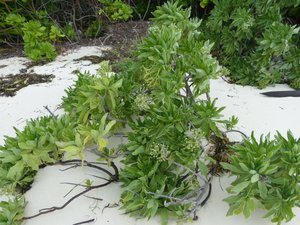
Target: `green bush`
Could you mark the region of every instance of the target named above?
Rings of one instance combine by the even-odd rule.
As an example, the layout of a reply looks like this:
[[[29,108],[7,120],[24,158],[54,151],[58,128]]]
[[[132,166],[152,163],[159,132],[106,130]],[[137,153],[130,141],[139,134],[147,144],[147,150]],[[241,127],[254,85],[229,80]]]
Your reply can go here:
[[[48,41],[53,41],[53,42],[59,38],[64,37],[59,28],[55,26],[51,26],[50,30],[49,30],[44,26],[42,26],[40,22],[32,20],[30,20],[30,21],[24,24],[22,28],[23,33],[24,47],[25,52],[28,57],[34,61],[43,59],[54,60],[56,56],[56,50],[54,46]]]
[[[133,11],[130,6],[120,0],[112,1],[50,1],[36,0],[30,1],[26,0],[22,1],[0,1],[0,43],[5,43],[11,45],[21,42],[20,37],[23,39],[25,54],[33,60],[44,60],[42,59],[53,60],[56,56],[55,42],[65,39],[69,41],[80,40],[85,37],[96,37],[102,34],[104,25],[102,19],[104,18],[98,14],[103,11],[109,19],[114,22],[119,21],[126,21],[132,17]]]
[[[22,221],[26,203],[25,202],[24,197],[15,196],[14,199],[10,199],[7,201],[1,201],[0,204],[0,224],[7,225],[21,225],[23,221]]]
[[[292,209],[300,206],[300,139],[295,139],[289,131],[286,139],[278,133],[275,140],[270,140],[269,136],[263,137],[258,141],[252,135],[250,139],[245,139],[242,144],[239,144],[233,147],[234,154],[230,156],[230,163],[222,163],[223,167],[231,172],[232,175],[236,176],[235,180],[227,190],[233,195],[224,200],[230,205],[228,213],[230,215],[243,213],[248,218],[256,208],[261,208],[268,211],[264,217],[271,217],[273,222],[280,224],[284,221],[288,222],[295,216]]]
[[[274,0],[270,1],[258,0],[259,1],[249,0],[245,1],[241,0],[214,0],[214,7],[205,23],[203,27],[205,36],[215,42],[214,51],[223,65],[227,66],[231,72],[230,77],[233,81],[244,85],[248,84],[260,87],[264,87],[270,84],[288,82],[293,88],[300,88],[299,83],[300,76],[298,72],[300,68],[299,51],[299,40],[300,36],[298,27],[289,23],[287,17],[289,12],[300,3],[298,0],[288,1],[282,1]]]
[[[0,147],[0,188],[9,192],[17,190],[17,191],[22,192],[26,191],[32,182],[36,173],[41,166],[53,163],[61,159],[62,153],[57,150],[56,145],[56,141],[68,141],[74,139],[73,129],[73,125],[67,116],[65,116],[58,119],[51,117],[42,117],[28,122],[23,131],[16,129],[16,137],[6,137],[4,145]]]
[[[138,45],[137,54],[137,61],[134,62],[135,70],[130,72],[133,85],[132,107],[136,115],[141,116],[129,123],[132,130],[128,137],[129,141],[126,148],[129,153],[123,162],[124,168],[121,173],[123,192],[121,198],[123,204],[122,208],[127,212],[137,217],[145,217],[150,218],[156,215],[161,215],[163,224],[167,224],[167,217],[174,217],[183,221],[192,219],[195,211],[204,203],[203,197],[207,195],[209,191],[210,170],[208,166],[210,154],[204,151],[202,141],[211,143],[213,147],[212,138],[216,136],[221,139],[225,139],[220,128],[232,123],[222,119],[221,112],[224,108],[217,108],[213,100],[201,101],[197,99],[200,95],[209,91],[209,80],[218,76],[222,71],[218,63],[210,54],[211,45],[206,41],[202,39],[198,29],[201,21],[194,19],[190,19],[190,10],[185,10],[177,4],[167,3],[157,9],[154,13],[153,25],[149,28],[149,36]]]
[[[105,5],[104,6],[103,9],[100,10],[99,13],[100,14],[104,13],[110,20],[114,22],[119,21],[125,21],[129,20],[132,16],[133,11],[130,6],[125,3],[121,0],[113,0],[115,1],[107,0],[97,0],[100,2]]]
[[[53,43],[59,39],[64,37],[61,31],[57,26],[49,24],[49,27],[42,25],[38,20],[31,20],[27,21],[26,18],[18,14],[9,13],[5,19],[5,24],[11,28],[11,34],[18,35],[22,36],[24,43],[24,49],[27,56],[34,61],[44,59],[51,60],[55,59],[56,55],[56,50]]]

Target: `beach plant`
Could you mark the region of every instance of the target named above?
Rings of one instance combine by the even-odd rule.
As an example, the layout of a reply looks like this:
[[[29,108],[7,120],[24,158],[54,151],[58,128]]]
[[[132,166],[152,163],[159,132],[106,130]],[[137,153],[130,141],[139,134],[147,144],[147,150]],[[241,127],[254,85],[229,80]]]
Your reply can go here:
[[[300,4],[299,0],[287,1],[268,1],[260,0],[256,1],[252,0],[247,1],[239,0],[213,0],[214,7],[202,28],[207,38],[214,42],[214,52],[222,64],[230,70],[230,79],[234,82],[244,85],[254,85],[263,88],[270,84],[279,83],[287,83],[296,88],[300,88],[299,83],[299,75],[298,71],[300,67],[299,60],[299,26],[289,18],[289,14],[294,8]]]
[[[25,52],[28,57],[34,61],[41,60],[41,59],[54,60],[56,57],[56,49],[52,43],[65,36],[63,35],[58,27],[52,25],[49,30],[38,21],[31,20],[24,24],[22,28],[23,33],[24,47]]]
[[[22,36],[24,42],[24,46],[25,54],[31,59],[35,61],[45,59],[50,60],[54,60],[56,56],[56,50],[53,44],[56,41],[64,37],[66,37],[57,26],[53,24],[48,26],[42,25],[40,21],[34,20],[28,20],[24,17],[19,14],[9,13],[5,20],[7,26],[11,27],[15,34]]]
[[[136,114],[141,116],[130,121],[129,125],[132,130],[128,136],[128,143],[125,147],[129,153],[123,162],[124,168],[121,172],[121,177],[123,192],[121,198],[125,212],[136,216],[150,218],[156,215],[161,215],[163,224],[167,223],[168,217],[174,217],[182,221],[195,219],[198,208],[205,204],[206,200],[209,195],[211,186],[210,180],[214,167],[209,159],[214,154],[215,146],[212,144],[211,152],[206,152],[203,142],[211,143],[213,138],[226,139],[222,131],[230,121],[222,118],[221,112],[224,108],[218,108],[213,100],[199,100],[200,95],[209,92],[209,80],[218,77],[223,71],[216,60],[210,54],[211,46],[208,41],[203,40],[198,30],[201,21],[194,19],[190,19],[190,10],[185,10],[176,3],[166,3],[154,12],[153,24],[149,30],[149,36],[138,45],[137,53],[137,59],[134,70],[129,72],[135,79],[133,103]]]
[[[24,197],[17,196],[13,198],[12,198],[7,201],[1,201],[0,204],[0,224],[3,225],[21,225],[23,222],[23,217],[26,204]]]
[[[271,217],[272,222],[279,224],[284,221],[288,222],[295,216],[292,209],[300,206],[300,172],[299,168],[300,160],[300,139],[295,139],[289,131],[286,139],[278,132],[274,140],[270,140],[270,136],[262,137],[257,141],[252,134],[251,138],[244,140],[242,144],[239,144],[232,147],[234,154],[229,156],[229,163],[221,163],[223,167],[231,172],[232,175],[237,177],[228,189],[231,196],[223,200],[228,203],[230,207],[227,214],[230,215],[243,213],[245,217],[249,217],[258,207],[267,210],[265,217]]]
[[[121,0],[112,0],[114,1],[108,0],[97,0],[104,5],[103,9],[100,9],[99,14],[105,14],[110,20],[114,22],[121,21],[127,21],[132,17],[133,11],[129,5],[125,3]]]
[[[59,41],[67,41],[71,42],[80,40],[83,38],[97,37],[103,33],[105,20],[102,14],[105,14],[107,18],[113,22],[122,21],[127,21],[132,17],[133,11],[131,7],[122,0],[108,1],[103,0],[95,1],[54,1],[32,0],[5,1],[1,0],[0,3],[0,44],[5,44],[9,46],[13,46],[17,44],[24,44],[24,49],[26,56],[35,61],[42,60],[53,60],[56,56],[56,43]]]
[[[15,128],[16,137],[5,137],[4,145],[0,147],[0,175],[1,179],[0,184],[1,189],[9,193],[15,192],[16,191],[22,193],[29,189],[35,175],[39,168],[56,162],[62,158],[62,153],[58,151],[56,144],[59,141],[69,141],[74,139],[73,128],[73,121],[70,121],[68,117],[64,116],[58,119],[48,116],[28,121],[26,125],[22,131]]]
[[[5,137],[4,145],[0,147],[0,185],[3,194],[14,197],[0,203],[0,221],[6,224],[16,224],[64,208],[77,198],[84,195],[90,191],[120,181],[122,188],[120,204],[124,212],[138,218],[151,218],[155,216],[161,216],[162,225],[167,224],[170,218],[174,218],[181,222],[196,220],[198,210],[206,204],[211,194],[213,176],[226,170],[237,177],[228,190],[233,195],[224,200],[230,205],[228,215],[242,213],[247,217],[257,208],[265,209],[274,222],[288,221],[293,217],[292,208],[299,205],[299,158],[300,140],[294,138],[289,132],[287,139],[278,133],[273,141],[268,136],[257,141],[252,134],[250,139],[245,138],[241,143],[231,142],[227,136],[229,132],[240,132],[233,129],[237,122],[237,117],[232,117],[227,119],[222,116],[223,107],[219,107],[217,101],[209,97],[210,80],[227,73],[226,69],[220,66],[217,60],[211,55],[212,45],[200,31],[201,21],[190,17],[191,13],[190,9],[185,9],[176,2],[170,2],[163,5],[153,12],[154,18],[147,37],[140,42],[132,58],[117,66],[119,73],[114,73],[108,61],[102,61],[96,74],[78,72],[75,84],[66,90],[61,106],[65,113],[59,116],[54,114],[49,110],[51,116],[43,117],[28,121],[23,130],[15,129],[16,137]],[[38,170],[45,166],[54,164],[69,166],[66,170],[80,166],[96,170],[95,179],[87,179],[82,183],[74,185],[83,189],[68,199],[63,205],[45,208],[33,215],[24,217],[25,200],[22,196],[30,187]],[[114,136],[126,138],[126,142],[112,147],[109,139]],[[89,163],[85,158],[85,151],[95,152],[95,161]],[[115,160],[122,161],[121,171],[115,163]]]

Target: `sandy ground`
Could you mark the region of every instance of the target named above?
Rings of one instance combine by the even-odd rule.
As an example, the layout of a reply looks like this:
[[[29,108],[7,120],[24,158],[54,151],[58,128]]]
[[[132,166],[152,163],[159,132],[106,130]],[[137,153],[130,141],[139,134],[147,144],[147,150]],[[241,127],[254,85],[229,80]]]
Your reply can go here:
[[[58,57],[56,61],[42,66],[36,66],[32,68],[33,72],[40,74],[55,74],[54,80],[50,83],[32,85],[22,89],[13,97],[0,97],[0,145],[3,144],[4,135],[13,136],[14,132],[13,127],[22,128],[26,120],[49,114],[43,106],[48,106],[54,113],[59,113],[58,107],[61,101],[61,97],[65,94],[64,89],[73,84],[76,77],[71,71],[77,70],[95,72],[98,66],[86,61],[73,62],[73,60],[88,55],[101,55],[106,48],[94,47],[84,47]],[[299,120],[300,110],[300,98],[273,98],[265,97],[260,94],[261,90],[251,87],[244,87],[226,83],[221,79],[211,81],[211,97],[218,98],[218,106],[227,106],[223,113],[226,118],[235,115],[239,118],[238,129],[249,135],[253,130],[256,137],[269,133],[273,135],[278,131],[284,134],[287,130],[291,130],[296,137],[300,137],[300,124]],[[70,225],[91,219],[96,220],[89,224],[103,225],[107,224],[118,225],[160,225],[160,219],[156,218],[149,220],[137,220],[121,213],[117,205],[119,201],[120,193],[119,184],[113,184],[107,187],[90,192],[87,196],[101,198],[103,202],[84,197],[78,199],[62,210],[33,219],[24,222],[24,225]],[[32,188],[26,194],[26,198],[29,203],[26,208],[26,217],[36,213],[42,208],[62,205],[71,195],[64,197],[72,187],[61,182],[68,182],[81,183],[94,171],[84,168],[78,168],[62,172],[63,166],[49,166],[39,171]],[[265,213],[261,211],[256,212],[250,219],[246,219],[242,216],[225,217],[228,209],[227,204],[221,201],[227,196],[225,189],[233,179],[224,176],[213,180],[213,188],[211,197],[206,205],[198,213],[199,219],[192,224],[199,225],[241,225],[248,224],[271,225],[270,220],[260,218]],[[26,59],[14,57],[0,61],[0,76],[18,73],[24,66]],[[296,218],[288,224],[293,225],[300,224],[300,208],[294,210]],[[263,91],[280,90],[290,90],[285,84],[267,88]],[[95,156],[91,153],[87,153],[87,159],[91,159]],[[170,225],[175,225],[176,221],[171,221]],[[76,190],[71,194],[76,194],[80,189]],[[234,134],[234,138],[238,138],[238,134]],[[8,65],[2,69],[1,65]],[[109,205],[113,207],[105,207]]]

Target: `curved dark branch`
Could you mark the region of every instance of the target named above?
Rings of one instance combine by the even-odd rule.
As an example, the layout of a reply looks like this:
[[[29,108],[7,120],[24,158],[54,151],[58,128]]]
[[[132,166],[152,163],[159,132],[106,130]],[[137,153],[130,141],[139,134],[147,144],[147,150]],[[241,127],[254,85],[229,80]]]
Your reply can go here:
[[[248,136],[246,134],[239,130],[231,129],[232,130],[225,131],[224,134],[231,133],[233,132],[241,134],[243,137],[248,138]]]
[[[44,214],[50,213],[55,211],[63,209],[76,199],[81,196],[87,193],[92,190],[106,186],[115,181],[116,180],[111,180],[111,181],[104,183],[104,184],[92,186],[79,193],[75,195],[67,201],[67,202],[60,206],[55,206],[48,208],[41,209],[37,214],[31,216],[25,217],[23,217],[23,220],[27,220],[30,219],[35,218]]]
[[[117,181],[116,176],[118,176],[118,173],[114,175],[115,174],[113,174],[109,171],[108,170],[96,165],[93,164],[95,163],[91,163],[89,162],[84,160],[83,162],[80,160],[69,160],[65,161],[60,161],[59,164],[64,165],[73,165],[75,167],[80,166],[84,166],[92,168],[94,168],[103,172],[107,174],[112,179]],[[115,171],[116,168],[113,167]]]
[[[86,189],[77,194],[72,197],[62,205],[60,206],[54,206],[49,208],[45,208],[38,211],[40,212],[36,214],[31,216],[25,217],[23,217],[23,220],[27,220],[30,219],[49,213],[59,210],[63,209],[76,199],[81,196],[84,195],[92,190],[106,186],[110,184],[119,180],[119,171],[116,165],[112,162],[111,161],[111,166],[114,170],[115,174],[114,174],[107,170],[90,162],[78,160],[76,159],[74,160],[61,161],[57,164],[66,165],[71,165],[72,168],[74,168],[81,165],[96,169],[102,171],[107,174],[110,178],[106,183],[98,185],[90,186],[83,185],[79,184],[69,183],[67,184],[75,185],[75,187],[80,186],[85,187]]]

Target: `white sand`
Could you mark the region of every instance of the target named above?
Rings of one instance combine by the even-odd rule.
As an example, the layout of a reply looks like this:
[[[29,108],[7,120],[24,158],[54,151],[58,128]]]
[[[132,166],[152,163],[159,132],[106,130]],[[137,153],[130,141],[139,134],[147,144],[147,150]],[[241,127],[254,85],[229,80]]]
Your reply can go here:
[[[32,85],[22,89],[13,97],[0,97],[0,145],[3,144],[4,135],[14,136],[12,127],[23,128],[26,120],[49,114],[43,107],[47,105],[53,112],[60,113],[56,110],[61,101],[61,97],[65,94],[64,89],[73,84],[76,77],[72,72],[77,69],[94,73],[98,67],[87,61],[74,62],[73,60],[86,55],[99,55],[107,48],[91,47],[83,47],[83,48],[58,57],[56,61],[42,66],[36,66],[32,68],[33,72],[40,74],[54,74],[56,78],[50,83]],[[255,88],[229,84],[220,79],[211,82],[211,97],[218,98],[218,106],[227,106],[223,113],[227,118],[234,114],[239,117],[238,129],[249,135],[253,130],[256,136],[270,132],[272,136],[278,131],[284,133],[290,129],[296,137],[300,137],[300,124],[299,120],[300,110],[300,98],[271,98],[260,95],[261,90]],[[91,224],[103,225],[107,224],[118,225],[160,225],[160,218],[148,220],[137,220],[126,215],[116,207],[104,209],[105,205],[118,203],[120,195],[120,189],[119,184],[112,184],[107,187],[89,192],[88,196],[103,198],[102,202],[83,197],[79,198],[62,210],[38,217],[24,222],[24,225],[71,225],[86,220],[95,218],[97,220]],[[32,188],[26,194],[26,198],[29,203],[26,208],[26,217],[35,214],[38,210],[46,207],[59,206],[74,194],[78,193],[80,187],[64,199],[64,195],[71,189],[70,185],[60,184],[64,182],[82,182],[87,178],[91,178],[90,174],[95,173],[91,169],[79,168],[61,172],[62,166],[49,166],[39,171]],[[225,176],[220,179],[216,177],[213,182],[213,188],[211,197],[205,206],[198,213],[199,219],[192,224],[199,225],[241,225],[248,224],[271,225],[270,219],[261,219],[264,212],[258,211],[249,219],[239,216],[226,217],[227,204],[221,201],[227,196],[225,189],[232,179]],[[26,58],[15,58],[0,60],[0,75],[16,74],[20,69],[25,68]],[[267,88],[263,91],[278,90],[290,90],[285,84]],[[292,225],[300,224],[300,209],[295,209],[296,218],[288,224]],[[93,159],[94,155],[87,152],[87,159]],[[170,225],[175,225],[176,221],[171,221]],[[2,69],[1,65],[8,65]],[[233,136],[238,138],[238,133]]]

